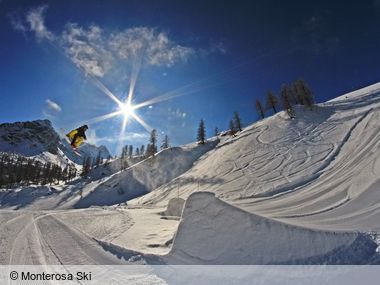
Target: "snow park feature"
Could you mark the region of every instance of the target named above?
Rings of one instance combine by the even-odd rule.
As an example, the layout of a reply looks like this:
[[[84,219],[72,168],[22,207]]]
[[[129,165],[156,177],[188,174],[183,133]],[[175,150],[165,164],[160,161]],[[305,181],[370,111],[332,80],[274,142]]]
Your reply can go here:
[[[380,256],[376,250],[378,246],[369,234],[350,232],[338,232],[315,230],[299,227],[269,219],[247,212],[226,203],[215,197],[214,193],[204,192],[194,192],[188,199],[174,240],[171,252],[166,257],[170,264],[262,264],[363,264],[370,262],[378,263]]]

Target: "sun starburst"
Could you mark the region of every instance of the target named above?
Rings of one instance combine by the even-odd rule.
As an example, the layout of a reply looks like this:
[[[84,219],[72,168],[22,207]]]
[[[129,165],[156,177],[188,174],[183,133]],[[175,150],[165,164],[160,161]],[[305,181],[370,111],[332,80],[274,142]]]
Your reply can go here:
[[[133,101],[136,84],[141,66],[142,58],[142,54],[135,59],[133,64],[130,82],[129,86],[128,95],[125,101],[121,100],[114,94],[97,78],[88,74],[87,75],[100,90],[117,104],[116,111],[92,119],[86,122],[89,123],[95,123],[118,116],[122,116],[123,118],[120,134],[120,142],[119,149],[122,143],[127,126],[130,120],[132,119],[138,122],[146,131],[150,132],[153,129],[137,114],[136,110],[146,107],[151,108],[152,105],[175,98],[180,96],[187,95],[202,91],[223,84],[232,80],[231,78],[222,78],[232,72],[233,72],[236,67],[222,71],[204,78],[195,81],[183,86],[150,99],[144,102],[134,104]]]
[[[135,116],[134,109],[135,109],[133,105],[131,103],[127,102],[123,104],[122,103],[119,107],[119,110],[123,116],[128,118],[132,116],[133,117]]]

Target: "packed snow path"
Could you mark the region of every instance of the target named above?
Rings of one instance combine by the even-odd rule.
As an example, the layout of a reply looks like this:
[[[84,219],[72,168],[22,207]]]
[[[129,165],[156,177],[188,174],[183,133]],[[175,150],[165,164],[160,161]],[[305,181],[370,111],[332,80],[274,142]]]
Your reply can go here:
[[[101,245],[92,238],[81,231],[75,229],[72,225],[68,225],[59,218],[59,212],[30,212],[22,211],[16,212],[0,211],[0,264],[24,264],[28,265],[49,264],[126,264],[125,260],[119,258],[103,249]]]

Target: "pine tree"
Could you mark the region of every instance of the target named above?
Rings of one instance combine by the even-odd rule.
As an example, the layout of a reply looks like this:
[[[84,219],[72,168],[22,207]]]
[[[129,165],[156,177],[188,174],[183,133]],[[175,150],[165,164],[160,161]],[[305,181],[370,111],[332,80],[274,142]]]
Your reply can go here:
[[[205,129],[205,125],[203,119],[201,119],[199,125],[198,129],[197,138],[199,144],[204,144],[205,142],[205,136],[206,138]]]
[[[137,147],[135,151],[136,155],[136,156],[140,156],[140,149]]]
[[[166,149],[170,147],[169,142],[169,140],[168,135],[165,135],[164,139],[161,146],[161,149]]]
[[[66,166],[63,171],[62,175],[62,179],[66,184],[68,180],[69,169],[68,166]]]
[[[125,158],[127,156],[128,152],[128,145],[126,145],[122,148],[121,157],[121,158]]]
[[[148,155],[154,155],[157,151],[157,133],[156,129],[154,129],[151,131],[150,138],[150,145],[148,153]]]
[[[298,88],[300,93],[302,94],[303,100],[303,105],[311,110],[312,110],[314,103],[315,105],[315,100],[313,94],[311,90],[307,84],[303,79],[300,79],[296,81],[296,84]]]
[[[289,95],[288,88],[286,85],[283,85],[281,89],[281,98],[284,110],[285,110],[290,118],[295,118],[295,113],[293,108],[291,104]]]
[[[242,131],[241,122],[240,116],[239,115],[237,111],[235,111],[234,114],[234,121],[235,127],[237,131]]]
[[[235,124],[234,124],[233,120],[230,120],[229,125],[229,133],[231,136],[235,136],[236,132]]]
[[[143,157],[145,154],[145,145],[142,145],[140,149],[140,153]]]
[[[219,131],[217,127],[215,127],[214,132],[214,136],[218,136],[219,135]]]
[[[99,167],[102,159],[101,158],[101,153],[99,152],[97,157],[96,160],[96,164],[95,162],[96,167]]]
[[[272,108],[275,114],[276,112],[277,114],[276,104],[277,106],[277,99],[275,95],[270,91],[268,91],[267,96],[267,104],[268,108]],[[257,106],[257,101],[256,104]]]
[[[83,161],[83,163],[81,175],[84,178],[86,178],[88,175],[91,169],[91,157],[85,157]]]
[[[257,98],[256,103],[256,109],[258,114],[261,119],[265,118],[264,117],[264,111],[261,104],[259,100]]]
[[[72,179],[73,179],[77,176],[78,172],[75,166],[73,166],[72,171]]]
[[[133,145],[129,145],[128,154],[129,157],[131,158],[133,155]]]

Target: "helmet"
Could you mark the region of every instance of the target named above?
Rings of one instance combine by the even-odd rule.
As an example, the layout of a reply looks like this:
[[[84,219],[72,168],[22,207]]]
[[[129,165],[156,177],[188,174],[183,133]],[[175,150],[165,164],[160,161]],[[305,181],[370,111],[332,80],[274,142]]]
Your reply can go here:
[[[81,126],[86,129],[88,129],[88,126],[86,125]]]

